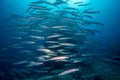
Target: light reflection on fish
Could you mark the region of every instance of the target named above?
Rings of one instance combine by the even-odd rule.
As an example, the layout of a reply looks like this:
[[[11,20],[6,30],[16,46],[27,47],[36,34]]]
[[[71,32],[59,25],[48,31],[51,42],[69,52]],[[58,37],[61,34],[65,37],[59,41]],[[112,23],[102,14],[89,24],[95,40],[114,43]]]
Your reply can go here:
[[[71,70],[67,70],[59,74],[58,75],[58,76],[62,76],[72,73],[79,71],[79,69],[69,69]]]

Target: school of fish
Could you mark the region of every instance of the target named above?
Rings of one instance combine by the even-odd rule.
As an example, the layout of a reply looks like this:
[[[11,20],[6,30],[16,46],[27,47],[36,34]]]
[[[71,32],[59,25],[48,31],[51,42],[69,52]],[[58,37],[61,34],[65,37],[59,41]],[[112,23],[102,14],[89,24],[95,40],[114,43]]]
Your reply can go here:
[[[108,58],[102,59],[105,65],[101,67],[96,67],[98,66],[97,62],[96,64],[92,63],[95,57],[105,56],[103,55],[105,54],[96,54],[95,49],[91,50],[92,46],[90,45],[95,45],[99,43],[95,41],[93,37],[94,37],[96,33],[100,33],[100,31],[87,28],[85,27],[88,26],[97,25],[104,26],[101,23],[94,21],[92,15],[95,14],[100,13],[100,11],[96,11],[92,8],[91,8],[89,2],[88,4],[81,2],[77,2],[73,4],[77,6],[78,7],[72,7],[68,5],[67,1],[59,0],[57,0],[53,3],[48,0],[38,0],[40,1],[32,2],[28,5],[30,7],[25,11],[30,14],[27,16],[23,16],[15,14],[11,15],[8,19],[4,20],[4,22],[11,22],[11,30],[13,34],[9,36],[11,40],[12,38],[12,41],[8,43],[10,45],[6,48],[0,49],[3,50],[3,51],[9,49],[17,51],[16,54],[19,56],[17,61],[13,61],[13,66],[18,67],[16,68],[12,68],[9,72],[8,74],[12,76],[10,80],[109,80],[102,76],[107,73],[103,70],[107,70],[107,66],[108,67],[110,63],[118,65],[120,65],[120,61],[118,61],[113,58]],[[0,77],[1,75],[4,79],[6,75],[4,73],[0,73]],[[85,51],[90,48],[90,51]],[[6,79],[4,80],[8,80],[10,79]],[[86,9],[81,9],[84,8]],[[113,79],[108,79],[111,80]]]

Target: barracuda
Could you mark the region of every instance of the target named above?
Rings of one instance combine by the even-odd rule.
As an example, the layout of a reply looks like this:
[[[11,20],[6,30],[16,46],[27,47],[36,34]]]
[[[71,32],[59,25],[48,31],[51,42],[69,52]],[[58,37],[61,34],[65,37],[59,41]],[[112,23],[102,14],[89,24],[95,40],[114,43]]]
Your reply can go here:
[[[68,1],[70,0],[55,0],[55,2],[49,2],[49,0],[40,0],[38,1],[32,2],[28,5],[29,7],[27,10],[29,16],[24,17],[24,16],[17,15],[13,15],[5,21],[10,21],[10,23],[15,22],[14,29],[8,30],[14,33],[15,31],[15,34],[11,36],[17,39],[13,39],[12,45],[8,46],[8,48],[12,48],[12,52],[15,51],[20,58],[13,62],[13,65],[18,68],[17,69],[7,70],[12,74],[14,74],[10,80],[68,80],[84,80],[83,77],[87,80],[86,78],[86,74],[90,74],[95,72],[94,71],[93,67],[95,65],[91,63],[94,56],[103,56],[105,55],[91,54],[90,49],[95,50],[92,45],[96,42],[88,41],[88,38],[94,37],[97,31],[98,30],[87,29],[86,26],[88,27],[92,24],[102,25],[100,23],[93,21],[92,13],[93,14],[99,13],[99,11],[94,11],[93,8],[82,9],[80,6],[85,7],[89,5],[82,2],[77,2],[73,4],[78,7],[74,8],[69,6]],[[104,59],[104,61],[111,63],[119,64],[120,63],[110,59]],[[5,75],[0,74],[0,78],[2,75],[4,78]],[[96,80],[94,79],[88,78],[90,79],[88,80]],[[5,80],[9,80],[7,79],[2,79]]]

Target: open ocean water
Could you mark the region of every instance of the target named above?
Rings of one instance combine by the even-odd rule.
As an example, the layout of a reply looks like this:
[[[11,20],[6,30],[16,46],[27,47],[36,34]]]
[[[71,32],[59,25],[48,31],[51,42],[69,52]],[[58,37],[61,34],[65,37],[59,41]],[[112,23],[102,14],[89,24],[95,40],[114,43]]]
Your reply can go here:
[[[120,6],[119,8],[120,0],[0,0],[0,80],[120,80]]]

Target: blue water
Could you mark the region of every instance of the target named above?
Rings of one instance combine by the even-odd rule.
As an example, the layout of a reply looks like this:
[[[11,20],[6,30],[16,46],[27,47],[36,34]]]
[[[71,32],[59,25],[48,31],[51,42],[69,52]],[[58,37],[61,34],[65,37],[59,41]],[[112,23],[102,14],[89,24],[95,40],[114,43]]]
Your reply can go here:
[[[120,23],[119,25],[120,18],[119,13],[120,15],[119,0],[113,0],[115,1],[109,0],[110,1],[106,0],[105,1],[103,0],[85,0],[88,2],[92,3],[92,5],[95,9],[100,10],[101,13],[97,15],[94,15],[94,19],[104,24],[106,26],[102,27],[96,27],[95,25],[95,28],[97,28],[101,30],[102,32],[102,34],[101,35],[106,37],[111,40],[109,40],[109,41],[103,38],[99,38],[102,39],[104,41],[105,41],[106,44],[118,45],[120,37],[119,36],[120,30],[119,32],[120,27],[119,29]],[[28,8],[28,4],[33,1],[37,1],[35,0],[26,0],[24,1],[14,0],[14,2],[12,2],[8,0],[1,0],[0,5],[1,3],[0,13],[1,11],[0,19],[1,21],[7,18],[12,14],[14,14],[27,15],[26,10]]]
[[[38,51],[34,51],[34,48],[37,46],[24,46],[27,47],[26,50],[28,49],[33,50],[33,52],[33,53],[35,52],[35,54],[34,54],[29,55],[29,52],[25,54],[19,54],[20,50],[21,51],[23,50],[11,49],[9,42],[13,42],[13,44],[19,42],[19,41],[12,40],[10,37],[12,35],[18,35],[14,33],[14,32],[16,28],[13,27],[16,27],[10,24],[12,23],[7,22],[3,22],[1,21],[5,20],[11,16],[9,15],[16,14],[24,16],[28,16],[30,14],[25,11],[30,3],[31,2],[36,1],[38,0],[0,0],[0,48],[2,49],[0,52],[0,80],[51,80],[53,79],[35,79],[33,78],[37,76],[37,73],[36,73],[32,75],[31,75],[32,71],[29,70],[33,69],[34,70],[34,66],[33,68],[28,68],[28,69],[22,65],[15,65],[14,67],[13,63],[18,62],[21,60],[28,59],[28,61],[36,61],[35,56],[39,56],[44,53],[42,53],[36,52]],[[116,66],[116,62],[115,64],[110,61],[108,65],[113,66],[108,70],[108,73],[118,74],[117,76],[111,74],[104,77],[104,79],[93,79],[96,80],[120,80],[120,74],[119,70],[120,62],[120,6],[119,8],[120,1],[118,0],[82,0],[86,3],[91,3],[91,7],[95,8],[93,9],[101,12],[98,14],[93,14],[93,20],[101,23],[105,25],[104,26],[92,25],[86,27],[90,29],[95,29],[100,31],[102,33],[96,33],[94,37],[94,41],[95,40],[100,44],[98,45],[94,45],[84,51],[80,51],[83,52],[88,52],[89,54],[89,50],[94,50],[95,47],[98,47],[96,53],[96,54],[98,53],[105,54],[105,56],[102,56],[103,59],[107,57],[108,58],[112,56],[118,57],[118,61],[117,59],[118,64]],[[29,74],[22,72],[24,73],[22,75],[24,75],[28,77],[21,76],[21,74],[20,73],[20,77],[18,72],[14,71],[14,69],[18,69],[25,70],[23,69],[30,71]],[[101,65],[101,60],[100,62],[94,61],[95,58],[99,58],[99,56],[95,56],[97,57],[92,57],[93,59],[94,64],[99,63],[97,67],[97,65],[94,66],[94,68],[99,67],[104,64],[103,62]],[[79,0],[70,0],[69,3],[70,6],[75,6],[71,3]],[[42,40],[38,42],[36,42],[40,45],[45,42]],[[37,66],[35,69],[39,71],[39,67],[41,66]],[[80,79],[71,79],[74,80],[82,80]],[[109,76],[115,76],[116,78],[111,77]],[[16,73],[11,73],[10,72],[10,71],[12,72],[12,71]],[[107,73],[106,71],[102,71],[106,73]],[[19,78],[14,78],[16,76]],[[60,79],[56,79],[54,80],[58,80]],[[33,73],[36,72],[34,71],[33,71]],[[7,49],[7,50],[5,49],[6,47]],[[116,70],[113,69],[116,68]],[[11,75],[9,74],[12,74],[12,77]],[[63,80],[68,80],[66,79],[65,79]],[[85,80],[90,80],[88,79],[87,79]],[[62,0],[64,1],[66,0]],[[29,78],[31,77],[31,79]],[[51,1],[52,3],[52,0]],[[53,1],[54,3],[54,0]],[[119,72],[116,72],[117,71]],[[16,74],[18,75],[15,75]],[[105,79],[106,78],[108,79]]]

